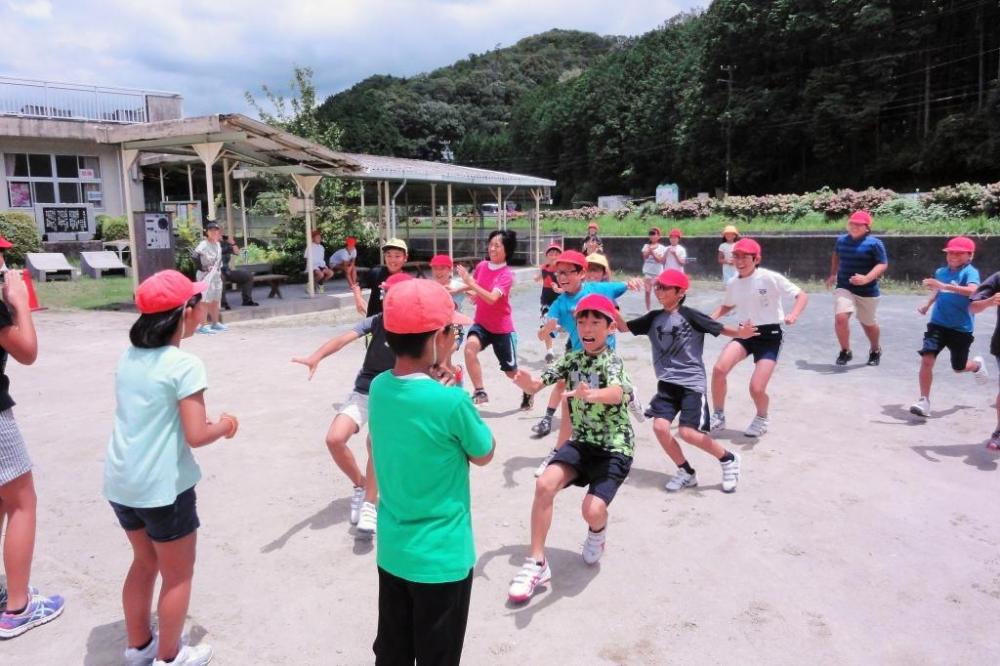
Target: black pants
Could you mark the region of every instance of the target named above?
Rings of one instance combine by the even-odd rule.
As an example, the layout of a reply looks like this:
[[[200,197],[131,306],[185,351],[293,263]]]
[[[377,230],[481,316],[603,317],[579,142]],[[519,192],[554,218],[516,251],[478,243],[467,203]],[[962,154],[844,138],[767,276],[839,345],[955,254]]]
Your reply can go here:
[[[236,269],[232,269],[224,272],[224,278],[233,282],[241,288],[242,299],[242,303],[246,304],[253,301],[253,275],[247,271]],[[225,293],[223,293],[223,299],[225,299]]]
[[[466,578],[456,582],[432,584],[407,581],[378,568],[379,580],[379,613],[377,634],[373,647],[377,666],[413,666],[414,662],[419,666],[444,666],[460,664],[471,596],[472,569]]]

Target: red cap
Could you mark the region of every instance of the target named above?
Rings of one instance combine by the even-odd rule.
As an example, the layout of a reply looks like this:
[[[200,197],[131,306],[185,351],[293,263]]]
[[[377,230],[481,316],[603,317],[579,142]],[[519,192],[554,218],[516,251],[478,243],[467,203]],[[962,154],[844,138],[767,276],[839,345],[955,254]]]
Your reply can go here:
[[[9,248],[13,247],[13,244],[1,235],[0,236],[0,250]]]
[[[556,260],[556,263],[566,263],[578,266],[582,269],[586,269],[587,265],[587,259],[582,253],[574,250],[569,250],[562,252]]]
[[[735,243],[731,251],[761,257],[761,247],[756,241],[750,238],[742,238]]]
[[[472,319],[456,311],[452,297],[443,286],[433,280],[410,280],[387,291],[384,302],[383,317],[385,330],[393,333],[404,334],[423,333],[438,330],[449,324],[457,324],[464,325],[473,323]]]
[[[164,270],[154,274],[141,283],[135,294],[135,304],[141,314],[152,314],[166,312],[181,307],[194,295],[204,292],[208,285],[203,282],[193,282],[183,274],[175,270]]]
[[[596,311],[606,316],[612,320],[616,319],[616,309],[612,300],[605,296],[598,294],[589,294],[580,300],[577,304],[574,311],[577,314],[587,311]]]
[[[354,237],[347,237],[345,242],[347,247],[354,247],[356,244],[356,238]]]
[[[429,263],[431,267],[442,267],[453,268],[453,262],[452,258],[448,255],[444,254],[438,254],[431,258]]]
[[[668,269],[660,273],[657,279],[658,283],[666,287],[678,287],[685,290],[689,288],[690,282],[686,274],[676,269]]]
[[[407,273],[401,271],[394,274],[387,278],[382,284],[383,288],[387,290],[394,285],[407,281],[415,279],[413,276]]]
[[[677,236],[678,238],[682,237],[682,233],[680,229],[678,228],[674,228],[669,231],[668,237]]]
[[[545,252],[546,254],[552,250],[556,250],[560,252],[561,253],[562,252],[562,248],[560,244],[556,243],[552,243],[551,245],[546,248]]]
[[[865,210],[859,210],[850,215],[848,222],[850,223],[861,224],[870,227],[872,224],[872,218],[869,212]]]
[[[599,228],[597,223],[592,221],[588,225],[588,230],[592,228],[596,229]]]
[[[961,236],[950,239],[943,250],[946,252],[962,252],[975,253],[975,245],[974,241],[966,237]]]

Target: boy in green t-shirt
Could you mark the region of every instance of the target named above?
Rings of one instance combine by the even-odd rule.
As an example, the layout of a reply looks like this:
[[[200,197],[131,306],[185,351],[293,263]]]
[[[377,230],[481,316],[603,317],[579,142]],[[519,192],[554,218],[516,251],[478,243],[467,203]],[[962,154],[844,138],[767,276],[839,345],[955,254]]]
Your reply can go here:
[[[587,564],[597,563],[604,551],[609,505],[628,474],[632,463],[634,435],[628,413],[627,398],[632,389],[630,380],[619,357],[606,344],[616,312],[613,300],[599,294],[591,294],[578,301],[574,313],[582,349],[571,351],[546,369],[537,381],[522,369],[513,380],[526,393],[536,393],[545,386],[564,380],[568,389],[564,394],[570,401],[571,439],[558,449],[537,481],[531,516],[531,553],[509,587],[509,601],[517,603],[529,600],[536,587],[551,579],[551,572],[544,554],[544,545],[551,523],[555,495],[569,485],[588,486],[581,513],[588,525],[588,532],[581,556]]]
[[[379,617],[374,649],[377,664],[459,664],[468,615],[475,553],[471,521],[469,463],[484,465],[492,460],[495,441],[466,393],[461,388],[442,384],[453,379],[439,367],[454,348],[454,326],[473,322],[456,311],[451,297],[444,287],[430,280],[414,280],[398,284],[385,294],[383,321],[387,343],[396,356],[394,368],[375,377],[369,388],[369,421],[374,469],[381,496],[377,520],[377,560],[379,580]]]

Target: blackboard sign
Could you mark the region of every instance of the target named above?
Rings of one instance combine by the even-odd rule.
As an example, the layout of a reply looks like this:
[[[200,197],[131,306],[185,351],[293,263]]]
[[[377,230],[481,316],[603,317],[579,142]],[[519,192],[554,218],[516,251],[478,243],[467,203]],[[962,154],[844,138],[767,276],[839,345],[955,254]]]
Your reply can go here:
[[[42,207],[44,233],[48,234],[57,233],[85,233],[89,231],[88,218],[88,209],[84,207],[62,207],[56,208]]]

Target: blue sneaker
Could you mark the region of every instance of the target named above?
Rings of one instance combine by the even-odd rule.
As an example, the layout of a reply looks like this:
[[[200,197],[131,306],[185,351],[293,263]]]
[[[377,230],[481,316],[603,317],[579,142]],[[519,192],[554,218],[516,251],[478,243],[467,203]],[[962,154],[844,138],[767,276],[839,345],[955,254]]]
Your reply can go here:
[[[8,591],[6,586],[0,586],[0,612],[6,610],[6,606],[8,598]],[[29,590],[28,592],[29,596],[33,596],[39,593],[38,589],[32,586],[29,586]]]
[[[215,322],[211,327],[212,330],[216,332],[224,332],[229,330],[228,327],[220,322]]]
[[[65,601],[59,594],[48,597],[36,593],[31,598],[27,607],[23,613],[13,615],[6,612],[0,615],[0,639],[9,639],[20,635],[35,627],[49,622],[57,618],[64,611]]]
[[[196,329],[196,333],[200,334],[204,334],[213,335],[217,333],[212,326],[207,324],[201,326]]]

